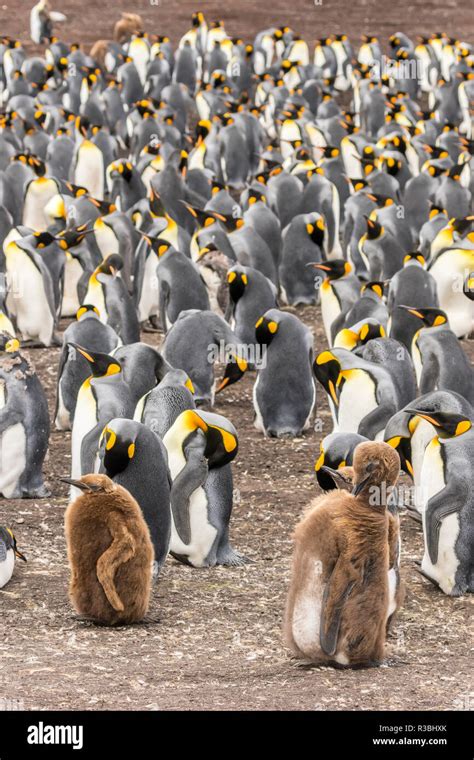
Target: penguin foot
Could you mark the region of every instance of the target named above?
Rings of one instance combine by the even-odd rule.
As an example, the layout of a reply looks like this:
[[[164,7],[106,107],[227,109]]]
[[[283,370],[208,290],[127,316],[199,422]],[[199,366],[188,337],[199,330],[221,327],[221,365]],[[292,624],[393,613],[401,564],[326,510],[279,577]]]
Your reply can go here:
[[[217,556],[217,560],[216,564],[227,566],[241,566],[252,561],[248,559],[248,558],[232,549],[232,547],[228,546],[222,552],[218,552]]]
[[[36,499],[49,498],[52,494],[51,490],[49,490],[44,484],[38,488],[23,492],[22,498],[32,499]]]

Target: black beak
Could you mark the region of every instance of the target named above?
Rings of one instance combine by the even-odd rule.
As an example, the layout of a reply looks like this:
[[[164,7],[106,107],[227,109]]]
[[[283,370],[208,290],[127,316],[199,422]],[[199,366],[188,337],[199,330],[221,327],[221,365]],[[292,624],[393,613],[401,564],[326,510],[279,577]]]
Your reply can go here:
[[[352,490],[352,495],[356,496],[357,497],[361,492],[367,484],[369,482],[371,475],[367,475],[363,480],[356,484],[354,486]]]
[[[27,562],[27,560],[25,556],[16,548],[15,549],[15,553],[16,557],[24,561],[25,562]]]
[[[79,480],[72,479],[70,478],[63,477],[59,478],[60,481],[66,483],[83,491],[85,491],[89,490],[89,486],[81,481]]]

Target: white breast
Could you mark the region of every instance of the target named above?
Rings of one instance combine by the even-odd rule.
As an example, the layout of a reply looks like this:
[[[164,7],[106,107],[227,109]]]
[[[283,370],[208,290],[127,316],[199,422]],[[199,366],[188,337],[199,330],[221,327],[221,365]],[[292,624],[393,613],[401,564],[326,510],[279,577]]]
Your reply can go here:
[[[378,406],[375,394],[375,384],[368,374],[360,370],[351,370],[349,379],[344,382],[339,401],[338,428],[340,432],[350,432],[357,433],[361,421],[372,411]]]
[[[13,549],[8,549],[7,554],[5,561],[0,563],[0,588],[2,588],[7,584],[11,577],[13,573],[15,559]]]

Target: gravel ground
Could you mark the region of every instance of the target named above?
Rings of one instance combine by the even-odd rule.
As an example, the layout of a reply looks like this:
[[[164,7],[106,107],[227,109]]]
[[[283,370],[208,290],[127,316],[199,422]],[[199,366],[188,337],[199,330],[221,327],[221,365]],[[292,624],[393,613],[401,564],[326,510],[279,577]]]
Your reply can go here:
[[[402,572],[407,585],[407,600],[387,644],[387,664],[375,670],[337,671],[328,668],[306,669],[294,665],[281,645],[281,621],[290,568],[292,530],[309,500],[318,493],[312,471],[320,440],[331,428],[327,404],[320,391],[317,410],[324,429],[294,440],[265,440],[252,426],[251,386],[254,378],[249,376],[219,396],[216,411],[229,417],[239,429],[240,449],[234,468],[237,497],[231,525],[232,543],[252,561],[244,567],[195,570],[168,560],[154,592],[147,623],[123,629],[97,628],[76,619],[67,599],[68,572],[63,531],[66,490],[57,478],[70,472],[70,435],[53,431],[46,472],[52,491],[51,499],[38,501],[0,501],[0,523],[12,526],[29,563],[19,563],[12,582],[0,594],[2,668],[0,672],[0,698],[19,699],[26,709],[222,709],[378,710],[440,710],[466,707],[473,692],[468,619],[472,599],[451,599],[441,594],[415,571],[414,560],[421,557],[422,538],[419,526],[404,514],[402,518]],[[274,0],[272,7],[245,0],[236,3],[200,2],[199,7],[209,18],[224,17],[230,32],[249,38],[269,23],[288,23],[309,40],[331,33],[348,32],[354,41],[363,31],[386,36],[396,30],[422,34],[440,30],[469,39],[474,29],[474,14],[455,0],[402,2],[323,0],[320,6],[309,0],[296,0],[289,8],[284,0]],[[142,0],[109,4],[63,0],[52,5],[69,15],[62,37],[89,45],[98,38],[109,38],[120,9],[141,12],[151,31],[169,34],[175,40],[187,27],[194,4],[185,0],[159,0],[158,6]],[[0,7],[0,26],[4,33],[27,40],[29,2],[9,0]],[[29,351],[46,388],[53,412],[58,350],[48,349]],[[317,349],[325,346],[318,310],[308,307],[296,312],[315,332]],[[146,335],[143,340],[156,343],[157,336]]]

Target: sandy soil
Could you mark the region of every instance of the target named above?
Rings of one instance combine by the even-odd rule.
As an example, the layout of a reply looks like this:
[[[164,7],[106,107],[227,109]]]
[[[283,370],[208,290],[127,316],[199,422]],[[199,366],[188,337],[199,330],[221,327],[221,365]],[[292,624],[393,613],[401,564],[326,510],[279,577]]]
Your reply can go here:
[[[323,392],[319,392],[318,413],[324,429],[295,440],[266,440],[253,429],[251,395],[253,377],[249,376],[218,397],[217,411],[229,417],[239,429],[240,451],[234,469],[237,496],[231,532],[234,545],[252,561],[243,568],[189,569],[169,559],[156,587],[147,624],[116,630],[98,628],[76,620],[67,598],[68,572],[63,531],[66,490],[57,478],[70,472],[70,435],[53,432],[46,470],[53,497],[40,501],[0,501],[0,523],[12,526],[29,563],[19,563],[13,580],[0,595],[1,643],[0,698],[19,699],[26,709],[365,709],[451,709],[466,706],[474,689],[470,677],[468,616],[471,600],[447,598],[416,573],[414,560],[421,557],[421,528],[405,515],[402,520],[403,548],[402,567],[408,590],[405,606],[389,640],[387,665],[368,671],[335,671],[329,668],[305,669],[292,664],[281,644],[281,623],[291,555],[291,532],[309,499],[318,493],[312,471],[321,438],[332,428]],[[402,2],[323,0],[322,6],[306,0],[290,3],[273,0],[271,16],[267,5],[243,0],[238,3],[199,2],[199,6],[210,19],[222,15],[232,33],[251,38],[257,30],[272,23],[288,23],[308,38],[347,31],[354,40],[362,31],[387,35],[396,30],[425,33],[436,30],[473,37],[474,15],[454,0]],[[63,38],[90,44],[99,37],[110,38],[114,20],[122,9],[140,11],[152,30],[175,38],[185,30],[194,4],[185,0],[104,4],[95,0],[84,2],[65,0],[52,5],[69,15]],[[29,2],[7,0],[0,7],[0,27],[5,34],[27,39]],[[47,349],[30,351],[53,410],[58,351]],[[315,331],[318,351],[325,345],[318,311],[308,307],[297,312]],[[144,340],[157,343],[156,336],[144,335]]]

